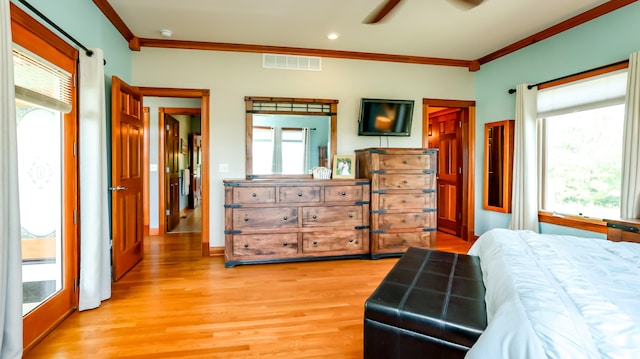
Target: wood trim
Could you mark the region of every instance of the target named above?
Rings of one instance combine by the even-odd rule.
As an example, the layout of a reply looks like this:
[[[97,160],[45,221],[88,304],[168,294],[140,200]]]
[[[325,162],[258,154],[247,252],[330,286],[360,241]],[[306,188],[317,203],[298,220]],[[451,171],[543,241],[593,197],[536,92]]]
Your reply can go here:
[[[134,35],[122,19],[108,2],[107,0],[93,0],[93,2],[101,11],[105,16],[120,33],[124,38],[127,42],[131,42],[135,37]]]
[[[629,60],[626,60],[607,66],[597,68],[590,71],[588,70],[577,74],[564,77],[558,79],[545,82],[538,85],[538,90],[540,90],[557,86],[585,79],[616,71],[628,68],[629,64]]]
[[[475,126],[476,120],[475,101],[425,98],[423,98],[423,114],[422,147],[428,147],[428,135],[429,107],[450,107],[462,109],[465,113],[468,120],[462,122],[462,130],[463,172],[463,197],[467,200],[463,201],[462,216],[462,239],[466,241],[472,241],[478,238],[474,235],[475,201],[475,146],[476,148]]]
[[[158,216],[158,224],[157,235],[164,235],[166,226],[165,219],[165,165],[166,167],[164,153],[166,137],[163,108],[159,108],[158,111]],[[143,97],[145,96],[143,92]]]
[[[201,194],[203,199],[201,203],[202,209],[202,229],[201,227],[202,256],[209,256],[210,252],[210,224],[209,220],[210,202],[210,152],[210,140],[211,136],[210,125],[210,99],[209,90],[203,90],[201,97],[201,144],[203,160],[201,165],[202,167]]]
[[[183,115],[196,116],[200,116],[201,114],[201,108],[165,108],[167,107],[163,108],[163,112],[166,114],[173,115]]]
[[[473,61],[464,60],[416,56],[374,53],[320,49],[260,45],[229,43],[207,42],[139,38],[140,47],[148,47],[199,50],[240,52],[253,53],[268,53],[303,56],[314,56],[332,58],[363,60],[392,62],[430,65],[461,67],[469,68]]]
[[[339,103],[339,100],[333,99],[328,99],[306,98],[299,98],[277,97],[265,97],[249,96],[245,96],[244,101],[261,102],[286,103],[290,102],[297,103],[314,103],[335,104]],[[281,111],[286,114],[291,113],[287,111]]]
[[[539,223],[546,223],[594,232],[605,234],[607,233],[607,226],[605,221],[600,219],[591,219],[582,217],[566,215],[554,215],[553,213],[544,211],[538,211]]]
[[[210,256],[213,257],[224,257],[225,253],[225,247],[223,246],[218,246],[214,247],[210,247]]]
[[[165,97],[188,98],[199,98],[205,96],[209,96],[210,91],[206,89],[186,89],[170,88],[148,87],[138,87],[138,88],[144,96],[157,97]]]
[[[636,2],[638,0],[610,0],[603,4],[575,16],[539,32],[518,41],[505,47],[480,58],[475,61],[482,65],[541,41],[573,28],[623,7]]]
[[[74,47],[65,41],[13,3],[10,1],[10,9],[12,38],[14,42],[34,53],[38,53],[43,57],[65,70],[71,73],[76,73],[76,63],[79,57],[79,51]]]
[[[150,195],[149,184],[150,168],[149,170],[150,156],[150,141],[149,137],[150,123],[149,125],[150,120],[149,107],[143,107],[144,134],[143,135],[144,146],[143,155],[144,166],[143,173],[143,224],[144,222],[143,232],[144,236],[149,234],[150,217],[149,214],[149,201]]]
[[[202,256],[209,256],[210,231],[209,216],[210,207],[209,182],[210,155],[209,151],[210,123],[210,90],[206,89],[189,89],[146,87],[137,87],[143,96],[154,97],[201,98],[201,125],[202,147],[202,185],[201,189],[202,197],[202,228],[201,232]],[[163,117],[158,119],[159,129],[159,148],[164,145],[164,121]],[[163,178],[160,174],[164,168],[164,161],[163,154],[159,153],[158,163],[159,161],[159,189],[164,187],[160,187],[164,182]],[[150,229],[150,233],[154,235],[159,235],[164,232],[164,227],[160,222],[163,218],[163,214],[160,212],[159,225],[159,229]],[[162,193],[162,198],[159,198],[159,209],[164,197],[163,190]]]

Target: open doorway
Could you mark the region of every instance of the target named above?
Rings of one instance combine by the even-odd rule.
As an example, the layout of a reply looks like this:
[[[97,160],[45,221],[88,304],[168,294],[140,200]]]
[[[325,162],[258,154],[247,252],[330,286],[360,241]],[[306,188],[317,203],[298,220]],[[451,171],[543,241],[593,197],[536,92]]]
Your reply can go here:
[[[438,199],[438,230],[460,237],[466,241],[474,240],[474,186],[475,130],[475,101],[467,101],[432,99],[423,99],[423,126],[422,143],[423,147],[438,148],[438,173],[437,177]]]
[[[145,121],[150,137],[147,147],[150,151],[145,156],[146,169],[151,172],[146,178],[152,180],[147,183],[145,221],[148,225],[150,235],[164,235],[185,230],[200,236],[202,245],[202,255],[209,256],[209,188],[208,184],[209,162],[209,90],[156,88],[140,87],[145,106],[152,104],[147,112],[151,120]],[[165,185],[168,161],[165,152],[165,115],[172,116],[182,123],[183,130],[178,129],[178,133],[182,132],[172,151],[178,180],[177,190],[179,194],[177,204],[180,222],[192,221],[192,228],[172,228],[168,232],[166,225],[166,194]],[[192,167],[191,159],[197,154],[197,167]],[[196,197],[190,199],[189,194],[196,186]],[[197,148],[192,148],[195,141]],[[192,178],[195,171],[197,178]],[[187,192],[185,182],[189,189]],[[189,208],[190,203],[193,208]]]
[[[159,175],[159,179],[163,178],[158,187],[158,198],[159,228],[164,228],[164,234],[200,233],[202,221],[201,195],[202,157],[201,112],[200,108],[177,108],[159,107],[158,112],[158,131],[159,135],[158,148],[159,168],[164,169]]]

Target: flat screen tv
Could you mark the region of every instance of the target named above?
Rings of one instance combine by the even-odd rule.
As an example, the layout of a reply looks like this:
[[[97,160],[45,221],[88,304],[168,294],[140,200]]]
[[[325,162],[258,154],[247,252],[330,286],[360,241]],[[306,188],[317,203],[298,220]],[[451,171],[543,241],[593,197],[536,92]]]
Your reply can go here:
[[[410,136],[414,101],[409,100],[374,99],[366,98],[362,98],[360,110],[358,136]]]

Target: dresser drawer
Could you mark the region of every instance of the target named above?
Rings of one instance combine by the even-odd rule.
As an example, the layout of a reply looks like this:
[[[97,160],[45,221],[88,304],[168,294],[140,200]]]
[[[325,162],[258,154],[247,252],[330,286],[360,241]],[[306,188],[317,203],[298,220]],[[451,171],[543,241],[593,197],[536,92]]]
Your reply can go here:
[[[436,243],[431,243],[435,232],[424,232],[422,233],[405,233],[379,234],[378,241],[378,245],[379,249],[390,249],[402,251],[409,247],[416,247],[429,248]]]
[[[325,188],[325,193],[324,202],[354,202],[362,200],[362,186],[329,186]]]
[[[422,212],[420,213],[395,213],[379,214],[378,220],[379,228],[382,229],[409,228],[436,228],[436,212]]]
[[[298,224],[298,212],[297,207],[266,207],[262,208],[233,209],[233,230],[260,229],[271,229],[292,228],[296,228]]]
[[[319,252],[342,251],[363,251],[363,230],[347,230],[345,231],[328,231],[303,233],[303,252]]]
[[[297,233],[286,233],[282,234],[266,234],[244,235],[233,235],[233,256],[239,256],[262,255],[273,255],[296,254],[298,250]]]
[[[424,193],[413,193],[391,194],[380,194],[379,199],[379,208],[382,210],[389,210],[409,208],[414,209],[435,208],[437,196],[435,190],[434,192]]]
[[[233,203],[238,204],[258,204],[275,203],[275,187],[238,187],[233,189]]]
[[[319,207],[304,207],[302,210],[303,227],[329,226],[334,227],[353,226],[353,227],[362,225],[363,221],[363,211],[362,206],[354,205],[356,206],[341,206]]]
[[[435,175],[423,174],[380,174],[378,178],[379,190],[396,189],[413,189],[417,190],[430,189],[436,189]]]
[[[427,170],[431,169],[435,170],[435,161],[432,160],[433,156],[427,154],[423,155],[389,155],[381,154],[379,157],[379,168],[383,170]]]
[[[284,186],[279,188],[279,199],[280,203],[309,203],[320,202],[320,187],[311,186],[307,187],[301,186]]]

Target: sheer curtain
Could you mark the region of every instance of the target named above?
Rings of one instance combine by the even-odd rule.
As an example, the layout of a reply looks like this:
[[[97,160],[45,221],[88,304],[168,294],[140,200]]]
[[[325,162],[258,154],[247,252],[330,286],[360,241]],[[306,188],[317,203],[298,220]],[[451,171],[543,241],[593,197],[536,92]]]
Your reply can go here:
[[[516,101],[513,172],[512,197],[512,214],[509,228],[517,230],[531,230],[539,233],[538,212],[538,182],[537,165],[538,161],[537,150],[537,133],[536,129],[537,113],[537,88],[529,89],[526,84],[517,85]]]
[[[640,108],[640,51],[630,55],[628,72],[628,76],[625,106],[625,116],[622,161],[621,215],[621,218],[636,218],[640,217]]]
[[[93,49],[93,55],[89,57],[82,51],[80,55],[79,74],[79,83],[80,161],[80,216],[81,220],[80,247],[80,274],[79,311],[98,307],[103,300],[110,298],[111,290],[110,240],[108,214],[108,186],[106,134],[105,93],[103,56],[102,49]]]
[[[0,358],[9,359],[20,358],[22,354],[22,301],[21,235],[19,214],[18,181],[17,143],[12,50],[12,43],[9,0],[0,0]]]
[[[283,170],[282,155],[282,128],[278,127],[275,127],[272,129],[273,133],[273,139],[272,174],[281,174]]]
[[[310,167],[311,169],[310,160],[310,133],[311,129],[309,128],[303,128],[302,131],[302,138],[304,151],[303,164],[303,173],[310,173]]]

